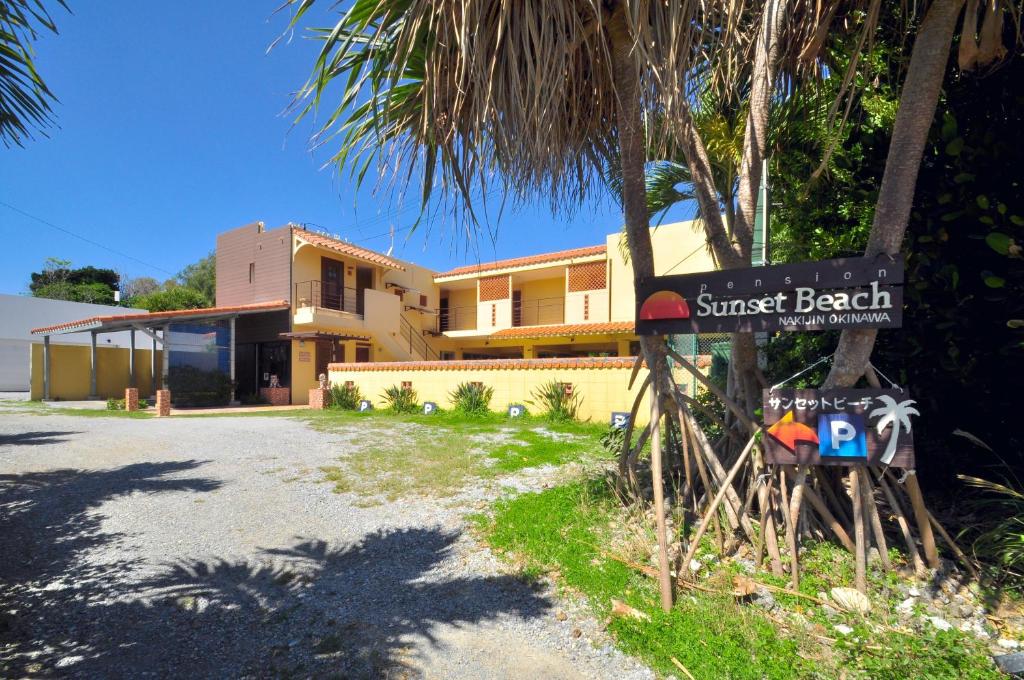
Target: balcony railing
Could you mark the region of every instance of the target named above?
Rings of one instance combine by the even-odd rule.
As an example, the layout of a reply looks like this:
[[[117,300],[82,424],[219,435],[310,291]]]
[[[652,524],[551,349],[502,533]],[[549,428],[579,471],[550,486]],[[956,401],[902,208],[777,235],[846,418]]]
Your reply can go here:
[[[441,332],[463,330],[475,330],[477,326],[477,305],[454,307],[439,310],[438,321],[438,330]]]
[[[359,302],[357,289],[329,283],[325,284],[318,280],[295,283],[295,292],[294,299],[296,308],[313,307],[332,309],[361,315],[363,310]]]
[[[512,300],[512,326],[527,326],[560,324],[564,323],[564,313],[565,305],[564,298],[541,298],[529,300]]]

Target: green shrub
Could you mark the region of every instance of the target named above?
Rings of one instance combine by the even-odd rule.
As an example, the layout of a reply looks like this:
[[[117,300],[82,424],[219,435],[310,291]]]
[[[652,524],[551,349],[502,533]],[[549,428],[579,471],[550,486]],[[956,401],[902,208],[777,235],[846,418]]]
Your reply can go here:
[[[232,388],[232,382],[229,376],[218,370],[205,370],[190,366],[171,366],[168,377],[168,387],[171,392],[174,404],[178,406],[225,406],[229,404]]]
[[[329,402],[330,408],[348,410],[358,410],[360,401],[364,398],[357,386],[344,384],[335,384],[330,386],[329,391]]]
[[[493,388],[479,383],[463,382],[448,394],[456,412],[468,415],[477,415],[487,413],[489,409],[489,405],[493,395]]]
[[[603,449],[610,457],[617,457],[621,454],[625,441],[625,434],[626,430],[623,428],[610,427],[605,433],[601,435],[600,442]]]
[[[120,410],[125,410],[126,404],[124,399],[108,398],[106,404],[106,409],[111,411]],[[145,409],[149,407],[149,402],[145,399],[139,399],[138,404],[139,409]]]
[[[246,394],[240,395],[239,400],[241,404],[246,406],[269,405],[269,401],[262,395],[257,393],[255,394]]]
[[[415,390],[397,385],[394,385],[385,389],[381,396],[387,404],[389,409],[395,413],[412,413],[418,411],[417,396]]]
[[[576,421],[582,400],[582,396],[575,392],[570,395],[566,393],[565,384],[558,381],[553,380],[543,384],[533,391],[533,401],[527,401],[532,407],[535,403],[546,411],[546,417],[550,420],[556,422]]]

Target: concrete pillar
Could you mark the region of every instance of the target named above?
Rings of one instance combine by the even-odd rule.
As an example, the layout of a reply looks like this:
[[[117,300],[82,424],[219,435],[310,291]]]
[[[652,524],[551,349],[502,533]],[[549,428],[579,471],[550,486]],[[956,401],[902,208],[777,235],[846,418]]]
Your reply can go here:
[[[90,334],[90,383],[89,398],[94,399],[98,397],[97,390],[97,333],[93,330]]]
[[[51,397],[51,361],[50,338],[49,334],[43,337],[43,399],[48,401]]]
[[[236,389],[235,385],[236,381],[236,317],[231,317],[229,321],[229,329],[230,327],[229,352],[230,359],[229,361],[230,371],[231,389],[230,404],[234,405],[237,403],[236,398]]]
[[[136,379],[136,363],[135,340],[135,330],[132,328],[129,332],[130,345],[129,352],[129,387],[133,388],[137,388]]]
[[[531,359],[535,358],[535,348],[533,343],[524,343],[523,350],[523,359]]]
[[[151,364],[150,368],[151,386],[151,391],[154,398],[158,388],[157,355],[157,338],[156,338],[155,329],[151,338]]]
[[[619,357],[626,357],[630,356],[630,340],[617,340],[617,353]]]
[[[125,389],[125,410],[129,412],[138,411],[139,409],[139,396],[138,389],[134,387],[130,387]]]
[[[169,387],[168,383],[169,369],[169,364],[170,348],[169,343],[170,339],[169,332],[169,326],[164,326],[162,334],[162,338],[163,352],[162,351],[161,389],[166,391]]]

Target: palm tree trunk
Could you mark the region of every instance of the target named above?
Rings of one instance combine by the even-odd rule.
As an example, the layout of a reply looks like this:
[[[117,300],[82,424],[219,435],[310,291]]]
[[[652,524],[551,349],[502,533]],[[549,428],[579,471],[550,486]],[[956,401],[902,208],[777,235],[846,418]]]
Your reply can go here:
[[[928,10],[915,41],[901,96],[865,256],[872,257],[883,254],[898,257],[912,206],[916,181],[929,131],[932,123],[947,64],[956,23],[964,0],[935,0]],[[877,329],[849,329],[842,332],[831,371],[824,384],[825,388],[851,386],[863,375],[875,344]]]
[[[622,182],[622,200],[627,239],[635,282],[655,275],[653,252],[650,235],[645,183],[646,143],[640,108],[639,78],[632,52],[633,41],[621,5],[610,17],[607,26],[610,43],[610,52],[618,104],[617,120]],[[668,366],[661,338],[646,336],[641,338],[641,345],[649,368],[658,363]],[[667,384],[657,385],[659,394],[671,394],[671,389]],[[668,381],[670,374],[667,370],[657,372],[660,382]]]
[[[740,253],[745,255],[746,265],[749,266],[758,193],[761,181],[763,159],[767,143],[769,113],[772,97],[775,91],[779,36],[789,11],[788,2],[772,0],[765,3],[760,33],[756,45],[749,100],[749,110],[745,127],[743,151],[739,171],[739,183],[737,195],[737,212],[733,229]]]
[[[622,181],[622,199],[628,244],[634,273],[634,284],[645,278],[654,276],[654,260],[650,235],[645,183],[646,142],[640,111],[638,72],[632,54],[633,41],[622,8],[619,4],[608,24],[613,75],[618,103],[617,120]],[[667,612],[672,608],[673,593],[668,558],[663,491],[660,440],[658,424],[662,410],[662,400],[673,393],[665,346],[660,336],[642,336],[641,346],[653,378],[650,392],[652,445],[651,449],[653,485],[659,549],[659,578],[662,608]]]

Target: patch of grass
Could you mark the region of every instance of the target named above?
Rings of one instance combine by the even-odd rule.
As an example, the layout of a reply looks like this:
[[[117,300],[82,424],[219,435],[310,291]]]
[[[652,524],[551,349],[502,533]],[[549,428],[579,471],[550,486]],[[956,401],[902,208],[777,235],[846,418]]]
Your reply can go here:
[[[308,412],[306,419],[314,429],[344,434],[353,452],[340,458],[340,464],[322,470],[339,493],[353,492],[362,495],[380,495],[391,501],[405,495],[450,496],[475,479],[486,479],[546,464],[559,465],[575,460],[588,459],[600,451],[600,427],[577,423],[539,427],[537,421],[529,419],[510,420],[501,414],[487,414],[472,418],[451,412],[433,415],[412,414],[398,415],[379,412],[371,415],[338,411],[334,412]]]
[[[660,673],[680,675],[670,658],[675,657],[697,677],[760,678],[789,678],[811,670],[799,654],[796,642],[782,638],[768,619],[725,598],[683,596],[668,614],[661,611],[655,582],[600,551],[604,530],[617,505],[604,480],[590,480],[498,502],[487,537],[493,547],[522,556],[529,567],[557,570],[563,584],[586,595],[600,618],[609,615],[612,597],[623,601],[651,617],[646,621],[613,617],[608,629],[623,650],[640,657]]]
[[[493,548],[509,555],[533,577],[542,572],[556,575],[559,585],[585,595],[599,618],[608,617],[613,597],[648,615],[649,620],[613,617],[607,629],[623,651],[636,655],[661,674],[681,677],[673,656],[696,677],[735,678],[827,678],[840,676],[874,678],[1000,678],[980,641],[956,630],[942,632],[928,626],[920,633],[898,632],[889,620],[893,603],[886,598],[898,594],[891,576],[874,569],[877,612],[866,620],[851,614],[846,621],[855,631],[849,636],[836,635],[819,608],[809,607],[806,600],[776,593],[776,601],[785,609],[770,616],[757,606],[741,604],[730,595],[678,590],[676,605],[666,614],[660,608],[656,581],[615,560],[600,546],[615,545],[613,532],[627,514],[604,479],[592,479],[497,502],[489,519],[481,514],[471,519]],[[806,547],[800,590],[812,593],[852,583],[852,559],[839,547],[823,544]],[[727,593],[737,565],[726,562],[704,584]],[[828,628],[820,631],[838,640],[833,648],[789,618],[798,613]],[[758,573],[757,580],[774,584],[770,574]],[[654,540],[649,536],[641,551],[648,555]]]
[[[547,465],[560,465],[577,459],[588,450],[593,451],[595,447],[591,439],[569,433],[548,432],[528,429],[517,432],[515,441],[505,444],[487,456],[494,461],[492,466],[495,471],[504,472],[513,472],[526,468]]]

